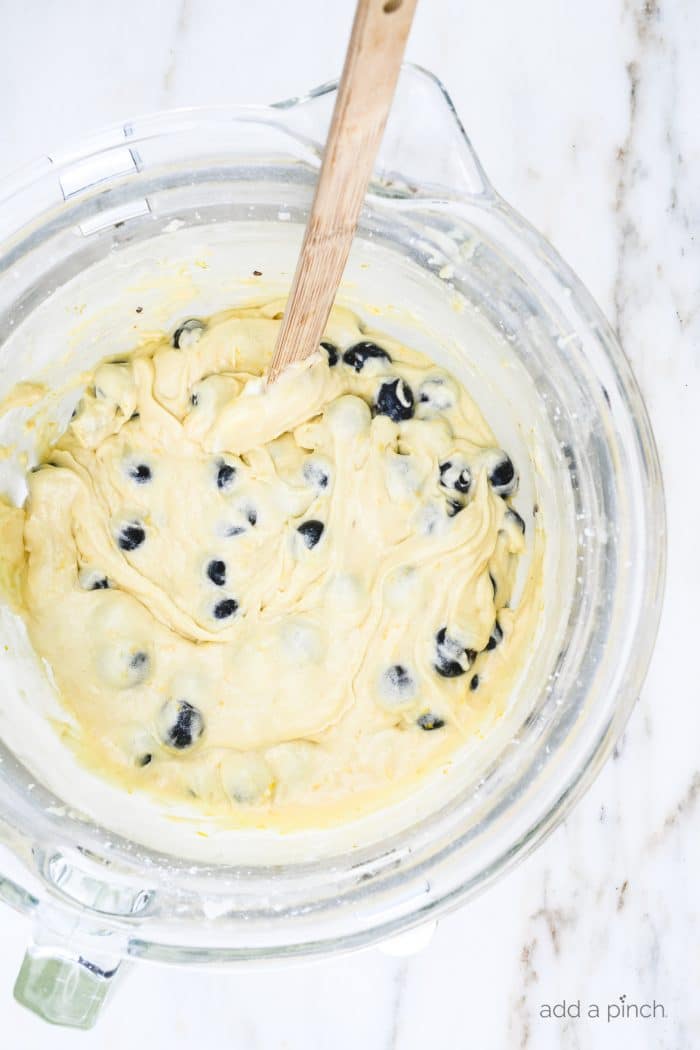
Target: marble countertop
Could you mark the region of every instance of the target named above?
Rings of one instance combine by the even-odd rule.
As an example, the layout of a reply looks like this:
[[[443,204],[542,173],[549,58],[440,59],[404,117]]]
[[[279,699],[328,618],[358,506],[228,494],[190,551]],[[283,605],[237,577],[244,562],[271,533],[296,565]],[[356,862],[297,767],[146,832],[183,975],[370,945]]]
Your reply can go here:
[[[4,908],[0,917],[0,1024],[14,1050],[81,1046],[103,1050],[208,1047],[362,1050],[477,1048],[692,1050],[700,1045],[700,834],[700,694],[692,654],[698,625],[693,589],[700,579],[698,471],[695,462],[700,439],[700,8],[694,0],[591,0],[583,5],[557,1],[422,0],[407,56],[437,73],[447,86],[484,166],[498,190],[550,238],[587,284],[618,331],[643,389],[659,443],[667,490],[670,548],[665,612],[651,670],[625,735],[596,783],[568,819],[526,863],[474,902],[440,922],[429,944],[413,956],[395,957],[374,949],[310,966],[245,974],[189,972],[144,965],[130,971],[94,1034],[49,1030],[12,1001],[10,991],[29,933],[27,921]],[[0,98],[0,174],[108,123],[158,108],[204,103],[270,101],[337,76],[352,10],[352,0],[227,0],[132,0],[96,5],[86,0],[4,5]],[[664,1005],[654,1019],[606,1017],[620,1001]],[[544,1018],[542,1006],[581,1002],[581,1018]],[[589,1004],[599,1005],[600,1018],[585,1017]]]

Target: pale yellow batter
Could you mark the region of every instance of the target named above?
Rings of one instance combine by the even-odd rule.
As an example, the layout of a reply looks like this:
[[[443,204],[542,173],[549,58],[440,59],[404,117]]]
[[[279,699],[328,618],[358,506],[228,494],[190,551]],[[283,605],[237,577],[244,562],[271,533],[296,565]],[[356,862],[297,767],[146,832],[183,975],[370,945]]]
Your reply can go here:
[[[406,792],[502,712],[511,681],[534,634],[538,605],[531,587],[515,609],[509,608],[517,562],[525,546],[525,523],[510,506],[518,475],[464,388],[431,361],[382,335],[365,331],[349,311],[334,310],[322,351],[308,365],[288,373],[267,391],[262,379],[279,327],[279,302],[189,323],[124,359],[99,365],[68,428],[42,465],[29,475],[29,498],[23,510],[5,507],[0,516],[4,588],[15,593],[37,652],[47,661],[63,700],[81,729],[71,742],[85,762],[128,788],[191,804],[236,826],[314,826],[375,809]]]

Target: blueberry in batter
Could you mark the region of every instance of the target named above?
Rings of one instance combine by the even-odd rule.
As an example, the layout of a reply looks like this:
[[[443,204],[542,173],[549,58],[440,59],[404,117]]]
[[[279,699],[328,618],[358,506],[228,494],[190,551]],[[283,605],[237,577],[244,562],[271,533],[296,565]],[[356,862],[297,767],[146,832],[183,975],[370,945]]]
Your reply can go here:
[[[62,701],[73,717],[81,760],[130,791],[143,790],[170,804],[184,804],[234,826],[276,827],[287,819],[304,828],[378,809],[446,762],[505,705],[516,661],[537,622],[537,601],[519,601],[513,587],[525,545],[525,521],[513,504],[519,474],[460,381],[427,357],[365,326],[348,310],[335,309],[317,356],[266,388],[264,377],[279,328],[279,302],[178,323],[173,333],[96,367],[65,430],[27,480],[29,495],[24,508],[0,508],[20,524],[21,545],[4,552],[21,580],[22,611],[34,648],[49,666]]]

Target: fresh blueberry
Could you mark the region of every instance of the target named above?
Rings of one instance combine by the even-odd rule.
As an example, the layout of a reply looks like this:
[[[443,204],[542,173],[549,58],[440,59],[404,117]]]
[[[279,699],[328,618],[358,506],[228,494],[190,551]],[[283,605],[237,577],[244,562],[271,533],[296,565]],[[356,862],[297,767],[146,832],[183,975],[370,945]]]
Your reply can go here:
[[[504,639],[503,631],[498,622],[498,620],[496,620],[485,649],[486,651],[490,651],[496,648],[496,646]]]
[[[236,475],[236,467],[222,461],[219,463],[217,471],[217,487],[222,491],[228,490],[233,485]]]
[[[422,730],[429,731],[440,729],[445,726],[445,721],[438,716],[432,713],[426,713],[417,718],[417,724]]]
[[[333,367],[338,363],[339,357],[338,348],[333,343],[326,341],[322,341],[320,345],[326,351],[328,358],[328,363],[329,367]]]
[[[475,673],[472,677],[470,681],[469,687],[471,691],[475,691],[479,686],[479,675]]]
[[[112,638],[107,644],[99,649],[97,653],[99,670],[102,679],[115,689],[122,690],[130,689],[142,684],[149,678],[152,672],[151,659],[148,652],[126,641]]]
[[[84,590],[89,591],[107,589],[111,586],[109,580],[101,571],[87,567],[80,570],[78,577],[78,581],[80,585]]]
[[[129,476],[139,484],[145,484],[151,481],[152,477],[152,472],[150,467],[145,464],[138,464],[130,466],[129,470]]]
[[[466,673],[466,668],[461,665],[457,660],[447,660],[439,659],[434,665],[435,670],[443,677],[449,678],[458,677]]]
[[[228,619],[234,615],[238,608],[238,603],[235,599],[230,598],[219,601],[214,607],[213,612],[215,619],[220,620]]]
[[[329,473],[321,464],[311,458],[304,465],[302,473],[305,481],[311,485],[318,489],[326,489],[329,482]]]
[[[465,495],[469,492],[472,482],[472,477],[470,469],[465,465],[449,460],[439,465],[440,479],[440,484],[444,487],[458,492]]]
[[[344,363],[350,366],[358,373],[362,371],[367,360],[372,359],[382,359],[391,363],[391,356],[384,350],[371,341],[361,341],[346,350],[343,355],[343,359]]]
[[[525,521],[517,511],[512,508],[509,508],[505,516],[505,520],[511,523],[519,529],[524,536],[526,530]]]
[[[217,586],[224,586],[226,582],[226,564],[223,560],[214,559],[208,563],[206,571],[207,575],[211,582]]]
[[[228,538],[238,536],[243,534],[246,530],[242,526],[234,525],[224,526],[224,530],[223,535]]]
[[[412,702],[415,697],[417,689],[415,680],[407,668],[399,663],[391,666],[383,673],[380,686],[381,694],[384,703],[390,710]]]
[[[494,492],[498,495],[505,497],[511,494],[515,489],[517,485],[517,476],[515,469],[511,460],[506,453],[501,452],[497,460],[489,471],[488,478]]]
[[[149,663],[149,655],[144,651],[135,651],[129,661],[130,668],[142,679],[146,677]]]
[[[377,414],[387,416],[394,422],[398,422],[412,418],[414,411],[414,397],[410,386],[401,379],[397,378],[383,383],[378,392],[375,405]]]
[[[298,527],[297,531],[301,536],[306,547],[310,550],[317,545],[324,531],[324,525],[320,521],[311,519],[304,522]]]
[[[476,655],[474,651],[465,648],[460,642],[448,635],[446,627],[442,627],[437,633],[435,640],[436,644],[436,660],[434,666],[435,670],[443,677],[449,678],[461,676],[468,670]]]
[[[423,381],[418,390],[418,399],[421,417],[430,417],[448,410],[454,406],[456,397],[453,385],[446,377],[438,375],[430,377]]]
[[[203,322],[195,318],[191,318],[183,322],[175,331],[172,338],[173,346],[177,349],[183,349],[196,343],[205,327]]]
[[[163,742],[167,745],[176,749],[181,750],[191,747],[202,735],[204,728],[204,722],[201,713],[187,700],[172,700],[167,702],[160,715],[160,725]]]
[[[146,536],[145,530],[141,524],[137,522],[126,523],[120,528],[117,539],[118,545],[123,551],[132,551],[138,548],[144,543]]]

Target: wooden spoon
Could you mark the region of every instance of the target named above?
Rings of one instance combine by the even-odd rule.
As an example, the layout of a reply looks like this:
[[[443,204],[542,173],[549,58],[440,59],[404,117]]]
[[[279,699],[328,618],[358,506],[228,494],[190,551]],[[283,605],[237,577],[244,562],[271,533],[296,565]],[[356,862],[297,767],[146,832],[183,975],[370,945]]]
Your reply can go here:
[[[269,370],[268,383],[273,382],[284,368],[317,352],[342,277],[376,155],[390,109],[417,0],[358,0],[356,12],[317,186],[292,285]]]

